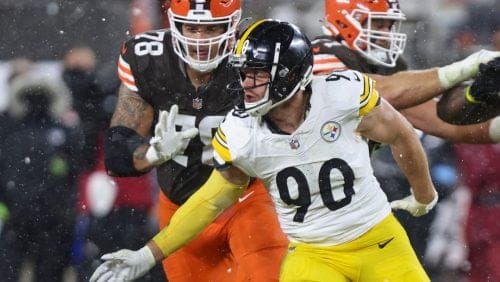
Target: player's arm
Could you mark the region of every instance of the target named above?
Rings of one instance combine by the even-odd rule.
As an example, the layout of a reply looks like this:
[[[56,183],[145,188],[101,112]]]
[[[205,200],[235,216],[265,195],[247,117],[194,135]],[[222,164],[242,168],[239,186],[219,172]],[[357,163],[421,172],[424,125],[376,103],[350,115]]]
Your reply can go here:
[[[152,106],[142,99],[138,93],[132,91],[122,84],[119,90],[119,94],[117,104],[111,120],[110,127],[106,132],[105,149],[105,162],[109,175],[124,176],[130,176],[140,174],[149,170],[153,166],[145,158],[146,152],[149,146],[147,141],[154,118],[154,111]]]
[[[133,69],[126,59],[133,61],[135,55],[133,41],[128,41],[123,45],[121,54],[118,61],[118,74],[122,83],[120,87],[118,101],[112,118],[110,128],[106,131],[105,144],[105,164],[109,174],[116,176],[132,176],[139,175],[148,171],[153,167],[158,166],[172,158],[185,148],[190,139],[198,134],[198,130],[194,127],[183,131],[177,131],[175,127],[175,121],[178,110],[177,105],[173,105],[169,112],[160,110],[157,124],[155,125],[153,138],[148,139],[154,118],[154,108],[140,96],[140,87],[136,84]]]
[[[367,74],[377,81],[377,88],[381,96],[385,99],[395,108],[399,110],[414,106],[424,102],[438,95],[445,90],[439,81],[437,68],[430,69],[413,71],[403,71],[387,76],[372,74]]]
[[[385,100],[381,99],[379,105],[363,117],[357,129],[361,135],[369,139],[390,145],[394,159],[402,170],[407,178],[413,190],[415,199],[420,203],[426,205],[432,203],[436,200],[437,195],[430,176],[427,158],[420,142],[411,124]]]
[[[206,183],[187,200],[175,213],[168,226],[163,229],[145,246],[137,251],[123,250],[104,255],[101,259],[106,260],[96,270],[89,281],[105,281],[112,277],[118,277],[127,281],[135,279],[143,275],[159,262],[192,240],[224,210],[236,201],[245,190],[248,185],[249,177],[236,167],[230,166],[222,171],[214,170]]]
[[[481,50],[460,61],[438,68],[433,68],[424,70],[410,71],[402,71],[389,76],[385,76],[370,74],[377,82],[377,88],[382,96],[392,105],[397,109],[402,109],[417,105],[426,101],[459,84],[464,81],[471,79],[477,74],[481,63],[485,63],[499,56],[500,52]]]
[[[458,143],[471,143],[476,144],[485,143],[495,143],[500,141],[498,136],[495,139],[495,135],[491,133],[492,126],[496,126],[491,121],[470,125],[466,125],[460,126],[447,123],[442,120],[437,116],[436,109],[436,100],[430,100],[422,104],[400,111],[411,123],[416,128],[421,130],[427,134],[432,135]]]
[[[150,243],[159,247],[155,250],[161,250],[161,253],[155,252],[155,258],[160,259],[166,257],[194,238],[223,211],[235,202],[242,195],[249,183],[249,177],[240,170],[232,165],[222,170],[214,169],[211,175],[205,184],[194,194],[189,199],[189,200],[178,209],[167,227],[154,237]]]

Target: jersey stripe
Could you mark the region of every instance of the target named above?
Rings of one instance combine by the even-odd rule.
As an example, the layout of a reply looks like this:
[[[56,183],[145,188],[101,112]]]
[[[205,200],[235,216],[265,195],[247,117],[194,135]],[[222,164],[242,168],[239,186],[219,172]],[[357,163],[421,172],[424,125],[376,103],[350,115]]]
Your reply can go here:
[[[229,162],[233,161],[232,160],[231,155],[227,145],[226,137],[221,128],[219,127],[212,141],[212,146],[213,144],[214,149],[224,161]]]
[[[131,71],[130,66],[122,57],[120,54],[118,65],[118,75],[123,84],[128,88],[133,91],[137,93],[138,89],[135,83],[135,80]]]
[[[314,56],[314,60],[313,71],[314,74],[324,74],[329,73],[336,70],[343,70],[348,68],[346,66],[338,57],[326,54],[320,54]]]
[[[363,80],[364,84],[363,88],[363,92],[360,96],[360,116],[363,116],[370,112],[379,102],[380,101],[380,97],[377,90],[374,89],[374,80],[365,75],[363,75]]]

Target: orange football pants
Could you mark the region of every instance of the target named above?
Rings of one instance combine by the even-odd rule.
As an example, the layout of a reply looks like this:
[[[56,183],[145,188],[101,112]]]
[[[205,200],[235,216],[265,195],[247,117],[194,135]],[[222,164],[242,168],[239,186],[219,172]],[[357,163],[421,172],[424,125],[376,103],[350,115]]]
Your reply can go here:
[[[276,213],[270,196],[260,180],[254,180],[238,202],[227,209],[197,237],[187,245],[174,253],[162,262],[168,281],[175,282],[205,282],[212,281],[216,282],[255,281],[279,281],[280,265],[287,249],[288,241],[285,235],[280,228]],[[160,228],[164,228],[168,223],[178,207],[160,192],[159,207]]]

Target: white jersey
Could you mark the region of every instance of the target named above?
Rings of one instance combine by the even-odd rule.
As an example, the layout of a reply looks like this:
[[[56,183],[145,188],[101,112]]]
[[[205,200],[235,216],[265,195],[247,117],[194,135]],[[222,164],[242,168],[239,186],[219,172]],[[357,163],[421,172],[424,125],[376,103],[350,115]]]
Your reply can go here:
[[[373,174],[366,140],[359,136],[355,131],[362,117],[376,106],[380,99],[371,79],[359,72],[348,70],[314,78],[312,85],[311,108],[303,124],[291,135],[272,133],[266,123],[255,117],[240,117],[230,112],[219,128],[213,141],[216,160],[234,165],[249,175],[263,180],[273,199],[282,228],[291,241],[325,245],[336,245],[353,240],[366,232],[390,213],[390,207],[386,197]]]

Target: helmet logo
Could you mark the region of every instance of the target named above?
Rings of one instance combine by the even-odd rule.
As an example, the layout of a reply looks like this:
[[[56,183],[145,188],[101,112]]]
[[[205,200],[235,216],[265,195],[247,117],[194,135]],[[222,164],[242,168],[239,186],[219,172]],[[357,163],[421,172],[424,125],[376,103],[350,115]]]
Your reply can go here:
[[[206,0],[196,0],[191,2],[191,10],[210,10],[210,1]]]

